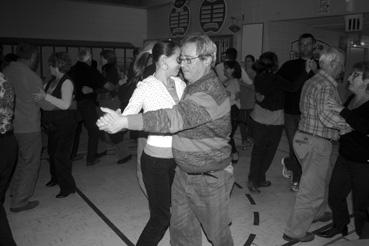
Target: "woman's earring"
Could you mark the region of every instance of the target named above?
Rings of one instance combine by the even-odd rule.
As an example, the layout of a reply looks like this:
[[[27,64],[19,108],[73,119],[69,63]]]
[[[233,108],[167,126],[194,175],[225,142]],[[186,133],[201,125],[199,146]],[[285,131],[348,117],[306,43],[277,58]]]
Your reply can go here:
[[[166,70],[168,70],[168,66],[165,62],[163,65],[163,69]]]

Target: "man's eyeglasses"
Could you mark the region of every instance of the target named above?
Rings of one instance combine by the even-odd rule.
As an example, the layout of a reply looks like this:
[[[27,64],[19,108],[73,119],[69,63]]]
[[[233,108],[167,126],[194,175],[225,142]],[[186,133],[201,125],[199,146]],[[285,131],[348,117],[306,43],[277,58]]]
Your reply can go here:
[[[203,57],[201,54],[200,56],[192,57],[181,57],[181,56],[177,58],[177,60],[178,64],[182,64],[180,63],[185,62],[187,64],[191,64],[194,59],[198,58],[202,58]]]

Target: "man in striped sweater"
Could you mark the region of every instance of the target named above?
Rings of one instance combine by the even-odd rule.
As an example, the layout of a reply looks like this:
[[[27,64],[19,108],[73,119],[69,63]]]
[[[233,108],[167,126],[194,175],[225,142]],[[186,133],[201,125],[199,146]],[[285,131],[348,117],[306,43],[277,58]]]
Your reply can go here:
[[[97,124],[101,130],[114,133],[123,129],[142,130],[149,132],[168,133],[173,133],[173,153],[175,160],[178,165],[172,188],[172,216],[170,225],[171,245],[176,246],[201,245],[201,226],[213,246],[233,246],[233,241],[229,226],[230,220],[228,211],[230,198],[230,193],[234,180],[230,156],[231,148],[228,142],[231,131],[230,112],[230,101],[223,86],[212,69],[216,59],[216,45],[206,35],[194,35],[185,39],[181,49],[181,55],[178,61],[181,65],[181,69],[188,83],[180,102],[171,109],[163,109],[142,114],[124,117],[118,112],[103,108],[102,109],[106,114],[98,120]]]

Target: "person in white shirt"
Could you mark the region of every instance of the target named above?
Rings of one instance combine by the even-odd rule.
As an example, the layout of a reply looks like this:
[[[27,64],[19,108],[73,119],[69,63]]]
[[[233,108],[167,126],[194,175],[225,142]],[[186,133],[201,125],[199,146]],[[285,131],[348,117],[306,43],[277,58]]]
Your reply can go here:
[[[238,124],[238,120],[240,105],[240,89],[241,69],[240,64],[236,61],[224,61],[224,74],[227,79],[222,83],[225,87],[230,98],[231,106],[231,117],[232,129],[230,137],[230,143],[232,147],[232,163],[238,163],[238,152],[234,140],[234,134],[237,129]]]
[[[173,158],[172,147],[172,136],[155,134],[150,133],[141,158],[141,166],[143,178],[149,201],[150,218],[140,236],[136,245],[157,245],[162,238],[169,225],[170,219],[171,186],[174,178],[176,164]],[[178,103],[181,98],[186,85],[181,79],[177,78],[180,66],[178,60],[180,53],[180,47],[173,42],[169,41],[155,43],[152,52],[152,59],[156,66],[156,70],[154,74],[139,82],[127,106],[124,110],[123,115],[138,114],[142,108],[144,112],[159,110],[160,109],[171,108]]]

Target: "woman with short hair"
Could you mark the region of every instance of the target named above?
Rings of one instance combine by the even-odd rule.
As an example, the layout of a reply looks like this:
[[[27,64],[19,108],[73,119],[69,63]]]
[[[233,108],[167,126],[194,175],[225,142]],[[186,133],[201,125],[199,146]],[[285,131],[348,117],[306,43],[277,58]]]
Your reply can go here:
[[[45,85],[45,88],[34,94],[34,99],[36,102],[45,101],[54,106],[48,110],[44,109],[42,119],[48,138],[48,150],[50,166],[51,180],[45,185],[52,186],[58,184],[60,188],[60,192],[56,196],[56,198],[62,198],[66,197],[72,193],[75,193],[76,187],[74,179],[72,175],[72,162],[71,157],[72,149],[77,122],[77,116],[76,103],[74,100],[74,85],[71,79],[66,73],[71,68],[71,61],[69,55],[64,52],[58,52],[51,55],[48,60],[50,72],[56,78]]]
[[[368,219],[367,213],[369,206],[369,62],[361,62],[354,65],[354,72],[348,77],[349,84],[348,89],[353,93],[348,99],[343,106],[334,101],[329,101],[328,106],[334,111],[338,112],[346,121],[352,129],[350,129],[340,137],[339,155],[333,170],[329,186],[328,202],[332,211],[333,219],[332,226],[321,232],[317,233],[318,236],[330,238],[338,234],[347,235],[348,231],[347,226],[350,222],[350,218],[346,200],[349,193],[352,192],[352,199],[355,229],[360,238],[362,237],[363,228]]]

